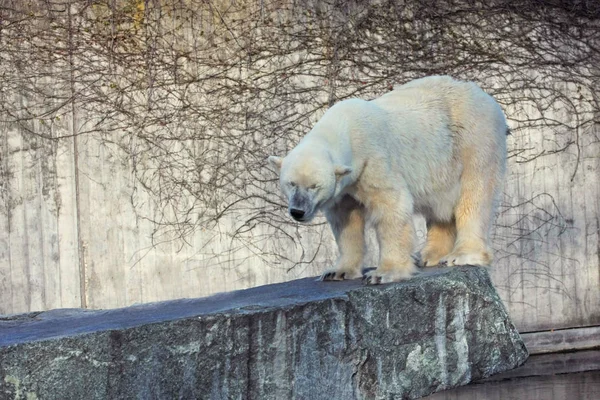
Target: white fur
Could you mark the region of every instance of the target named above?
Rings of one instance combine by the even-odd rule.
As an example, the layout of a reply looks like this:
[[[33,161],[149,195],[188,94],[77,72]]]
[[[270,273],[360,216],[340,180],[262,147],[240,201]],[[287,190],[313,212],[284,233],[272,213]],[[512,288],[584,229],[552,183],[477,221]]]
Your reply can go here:
[[[270,162],[280,170],[281,186],[290,203],[290,211],[303,222],[309,220],[321,209],[330,223],[340,250],[340,256],[335,270],[325,273],[324,279],[345,279],[359,276],[364,254],[364,228],[366,219],[373,223],[380,246],[380,261],[376,270],[366,274],[369,283],[389,282],[407,278],[415,271],[411,257],[414,242],[413,213],[422,213],[428,223],[428,239],[422,254],[423,265],[490,264],[489,232],[494,215],[496,201],[502,189],[506,158],[506,121],[500,106],[474,83],[458,81],[446,76],[435,76],[412,81],[372,101],[354,99],[342,101],[330,108],[316,125],[285,158],[271,157]]]

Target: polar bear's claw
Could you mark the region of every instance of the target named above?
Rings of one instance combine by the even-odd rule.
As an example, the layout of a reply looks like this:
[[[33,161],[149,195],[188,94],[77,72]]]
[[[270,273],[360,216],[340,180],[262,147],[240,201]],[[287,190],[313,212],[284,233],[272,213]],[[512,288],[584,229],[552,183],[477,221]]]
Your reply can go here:
[[[382,270],[373,270],[366,272],[363,276],[363,283],[367,285],[376,285],[394,282],[397,282],[409,279],[416,272],[413,265],[411,268],[400,270],[380,271]]]
[[[321,280],[323,281],[332,280],[335,275],[335,272],[326,272],[321,276]]]
[[[488,251],[482,251],[481,252],[465,253],[454,253],[450,254],[443,259],[440,263],[448,266],[471,265],[477,265],[482,266],[489,265],[492,258]]]
[[[352,273],[348,271],[333,270],[329,270],[322,274],[318,280],[323,281],[337,281],[353,279],[360,277],[360,273]]]
[[[365,275],[362,279],[365,284],[368,285],[377,285],[382,283],[382,278],[381,276]]]

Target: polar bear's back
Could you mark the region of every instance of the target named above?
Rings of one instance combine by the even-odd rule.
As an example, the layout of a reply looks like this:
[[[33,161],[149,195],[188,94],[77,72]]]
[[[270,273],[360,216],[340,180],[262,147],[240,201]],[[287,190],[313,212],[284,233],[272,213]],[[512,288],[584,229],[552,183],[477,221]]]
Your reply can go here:
[[[390,92],[372,101],[389,112],[401,111],[406,112],[423,112],[432,115],[446,116],[453,122],[460,122],[463,127],[468,128],[464,123],[481,121],[481,118],[491,118],[490,122],[495,124],[500,123],[505,125],[503,112],[494,99],[474,83],[456,80],[448,76],[432,76],[419,79],[397,86]]]
[[[446,149],[459,147],[465,149],[473,147],[479,152],[489,147],[497,148],[505,146],[507,126],[502,109],[494,99],[474,83],[456,80],[448,76],[433,76],[415,80],[403,85],[398,86],[392,91],[371,102],[386,111],[393,129],[400,135],[422,140],[433,139],[437,144],[446,143]],[[423,137],[430,135],[437,137]]]

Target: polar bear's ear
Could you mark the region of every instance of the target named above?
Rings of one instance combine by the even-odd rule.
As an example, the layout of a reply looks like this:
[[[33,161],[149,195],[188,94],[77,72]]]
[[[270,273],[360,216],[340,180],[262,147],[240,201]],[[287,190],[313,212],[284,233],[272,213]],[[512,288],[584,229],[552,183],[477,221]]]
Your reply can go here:
[[[268,160],[272,167],[273,167],[279,171],[280,170],[282,165],[283,159],[282,157],[274,156],[269,156]]]
[[[338,166],[336,166],[335,171],[336,178],[339,179],[351,173],[352,172],[352,168],[348,166],[340,165]]]

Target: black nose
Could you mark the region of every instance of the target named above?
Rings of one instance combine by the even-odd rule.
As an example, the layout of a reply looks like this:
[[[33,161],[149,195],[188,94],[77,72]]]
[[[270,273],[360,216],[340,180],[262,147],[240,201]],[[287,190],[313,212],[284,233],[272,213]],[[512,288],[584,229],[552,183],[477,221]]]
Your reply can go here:
[[[292,217],[296,220],[301,221],[305,214],[306,213],[302,210],[292,208],[294,209],[290,209],[290,213]]]

